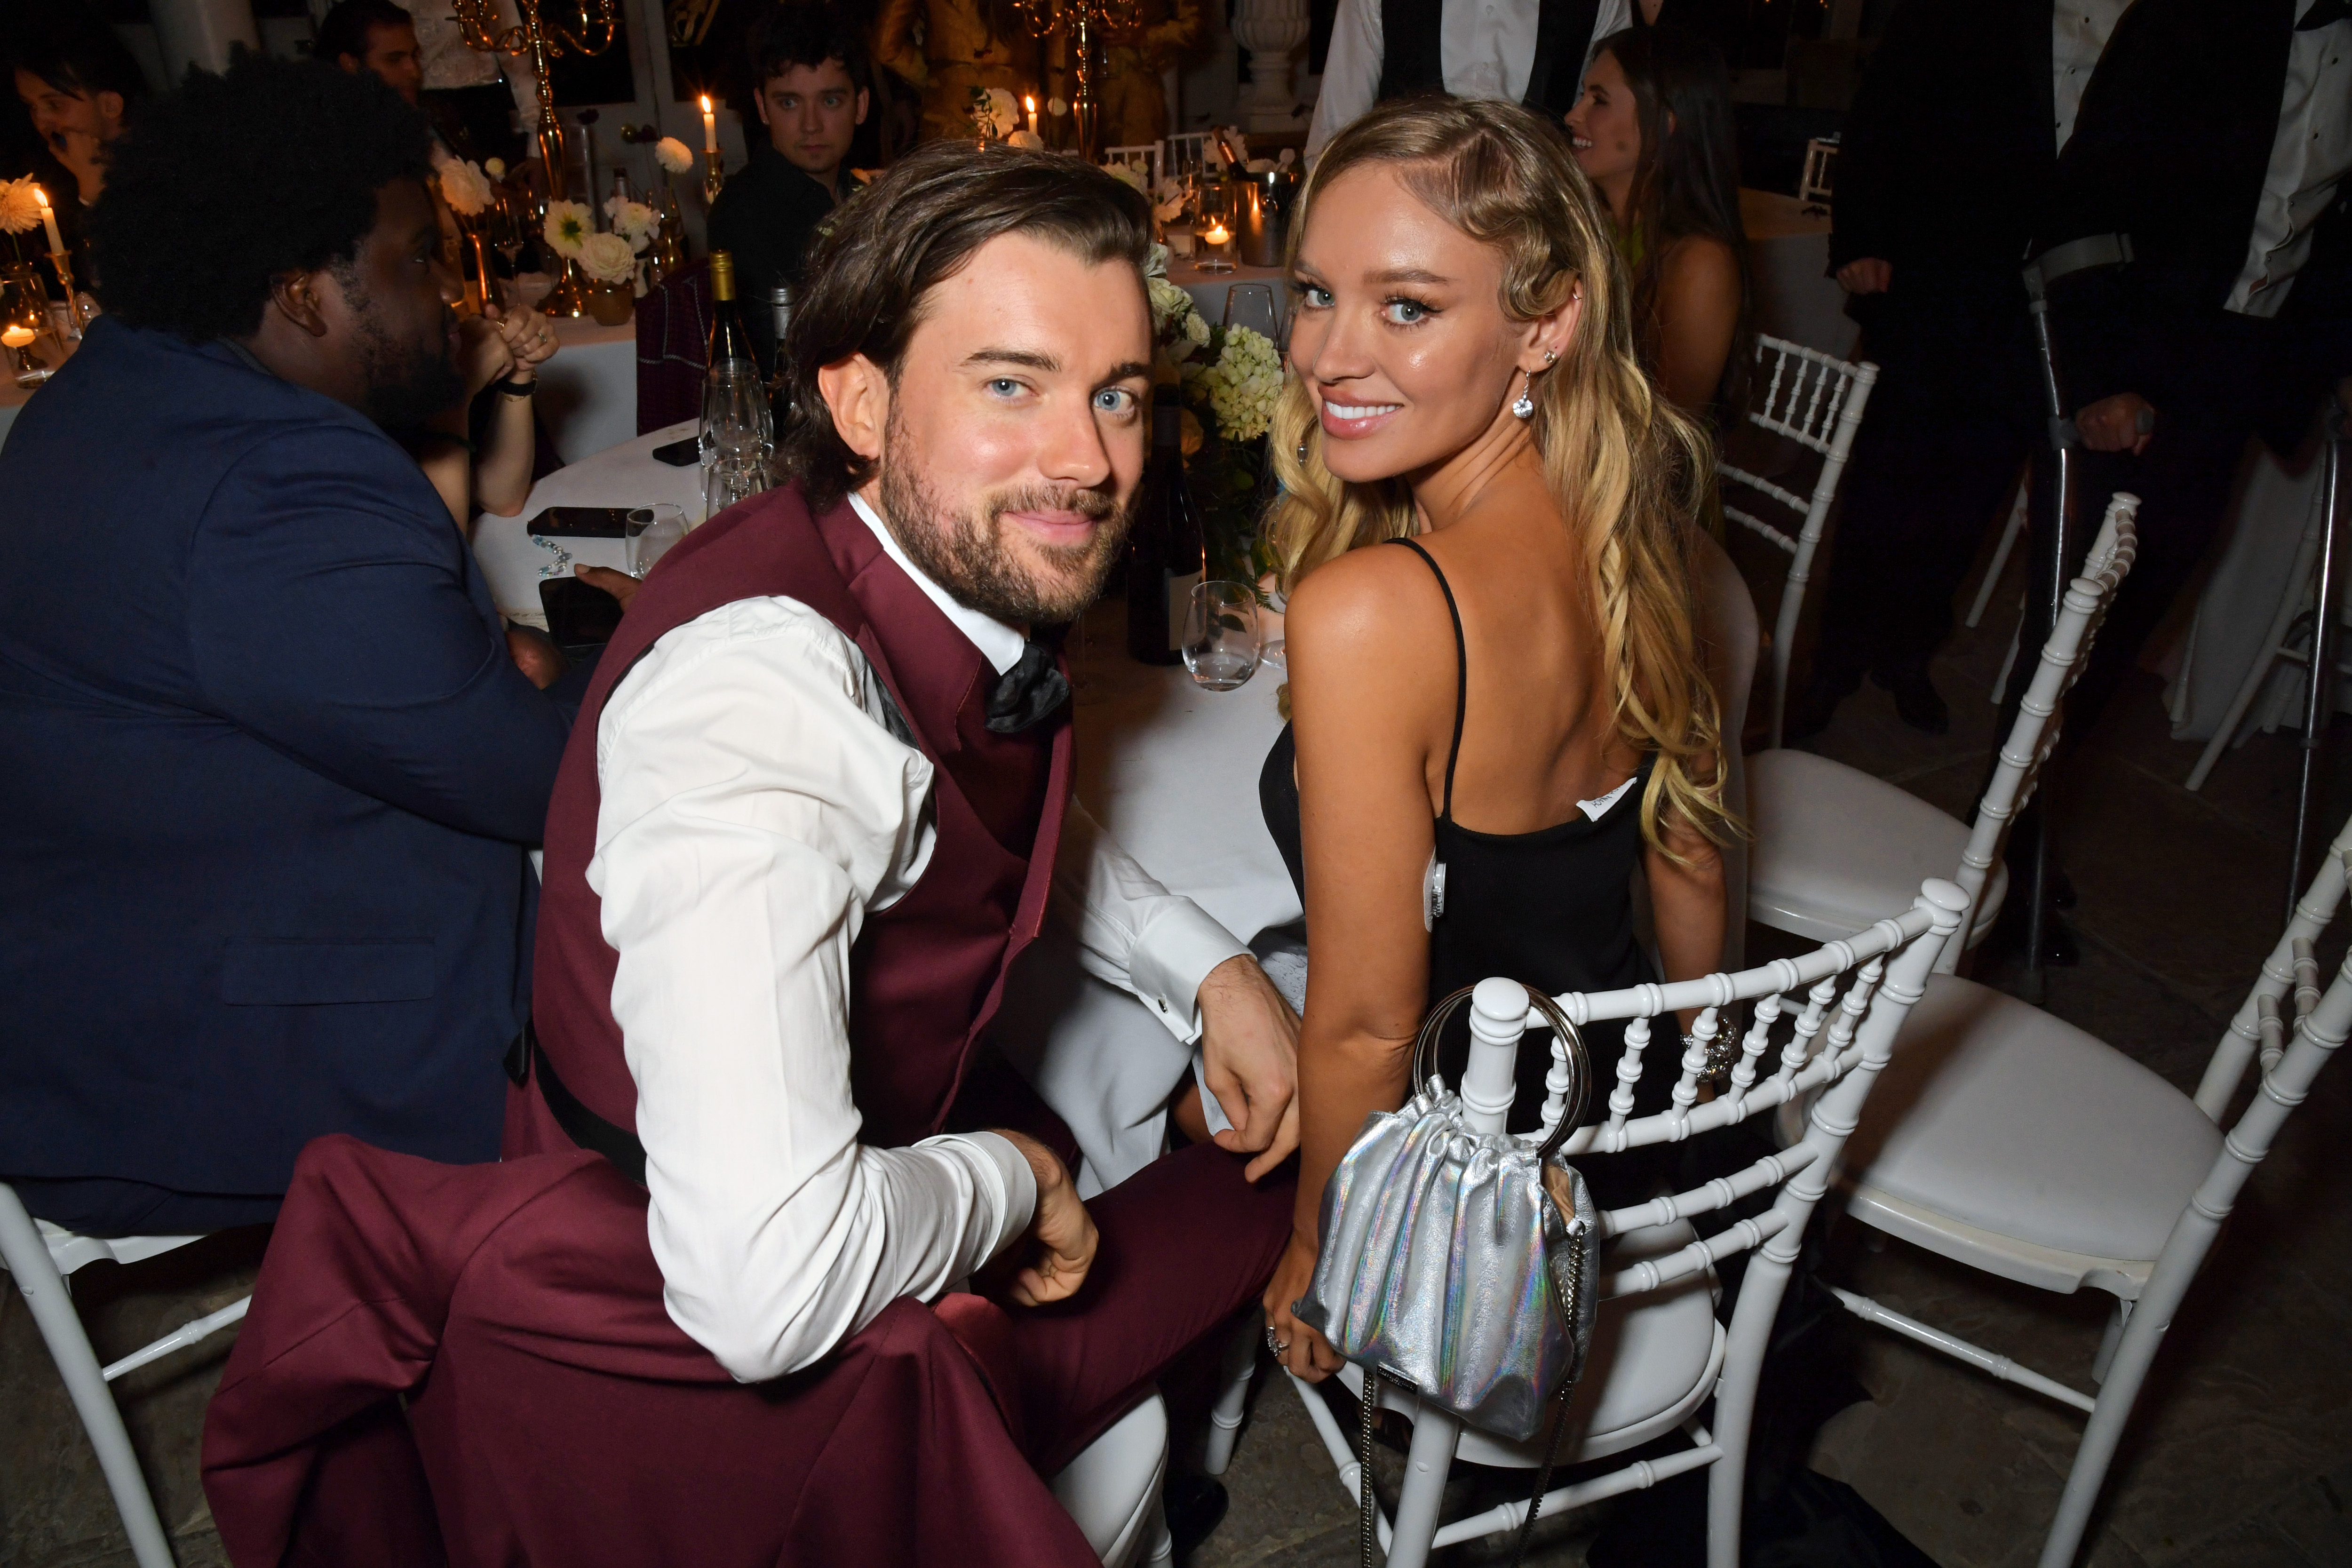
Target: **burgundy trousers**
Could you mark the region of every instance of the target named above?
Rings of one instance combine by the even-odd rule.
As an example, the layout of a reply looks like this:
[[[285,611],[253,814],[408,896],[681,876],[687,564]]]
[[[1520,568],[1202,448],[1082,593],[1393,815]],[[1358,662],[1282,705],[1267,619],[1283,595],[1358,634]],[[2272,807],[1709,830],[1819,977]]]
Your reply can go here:
[[[931,1307],[903,1298],[813,1369],[765,1384],[740,1384],[667,1320],[646,1234],[646,1196],[593,1154],[551,1152],[483,1166],[446,1167],[332,1136],[305,1150],[204,1436],[204,1481],[225,1546],[238,1568],[332,1563],[345,1568],[561,1563],[568,1568],[864,1563],[1093,1564],[1093,1555],[1043,1480],[1125,1412],[1170,1361],[1223,1325],[1262,1289],[1287,1237],[1294,1185],[1286,1173],[1252,1188],[1237,1158],[1203,1146],[1165,1159],[1090,1205],[1102,1238],[1094,1269],[1071,1300],[1034,1310],[954,1295]]]

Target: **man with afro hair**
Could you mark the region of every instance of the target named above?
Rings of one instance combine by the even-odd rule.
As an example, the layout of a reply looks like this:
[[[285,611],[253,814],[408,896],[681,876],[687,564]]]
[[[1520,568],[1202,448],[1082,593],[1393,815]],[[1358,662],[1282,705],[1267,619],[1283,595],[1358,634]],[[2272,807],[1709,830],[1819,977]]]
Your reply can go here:
[[[458,297],[427,199],[425,122],[375,78],[246,55],[152,102],[113,152],[105,200],[92,212],[93,255],[104,308],[79,352],[22,412],[0,456],[0,984],[12,1016],[0,1045],[0,1173],[35,1214],[90,1234],[192,1233],[271,1218],[302,1144],[333,1131],[446,1161],[484,1161],[498,1152],[507,1049],[524,1026],[535,889],[525,850],[538,840],[570,719],[544,688],[560,671],[551,648],[503,633],[484,581],[436,492],[386,429],[409,427],[460,395],[450,303]]]

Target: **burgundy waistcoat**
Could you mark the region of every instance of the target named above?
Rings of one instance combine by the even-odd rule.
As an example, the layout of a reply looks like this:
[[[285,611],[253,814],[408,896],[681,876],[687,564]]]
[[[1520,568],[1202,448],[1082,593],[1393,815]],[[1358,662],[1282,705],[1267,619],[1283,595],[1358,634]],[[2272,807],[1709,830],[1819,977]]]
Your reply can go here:
[[[731,601],[782,595],[811,606],[857,644],[902,712],[935,773],[936,848],[917,887],[888,910],[867,915],[852,952],[849,1019],[852,1087],[866,1144],[898,1147],[940,1131],[978,1037],[998,1006],[1007,969],[1042,926],[1070,782],[1072,739],[1068,709],[1013,737],[987,731],[983,706],[998,677],[984,657],[891,558],[846,502],[813,519],[797,487],[771,492],[712,520],[670,552],[638,594],[601,659],[562,763],[549,813],[535,959],[533,1016],[540,1041],[564,1088],[603,1119],[634,1132],[635,1095],[610,1003],[617,956],[602,936],[599,899],[587,884],[601,798],[595,763],[597,720],[613,689],[660,636]]]

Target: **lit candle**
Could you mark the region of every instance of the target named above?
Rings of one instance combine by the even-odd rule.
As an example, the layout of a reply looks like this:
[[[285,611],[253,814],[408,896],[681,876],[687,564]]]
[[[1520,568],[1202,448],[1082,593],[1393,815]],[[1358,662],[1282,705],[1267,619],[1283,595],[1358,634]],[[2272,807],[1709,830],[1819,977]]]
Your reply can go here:
[[[1212,220],[1210,226],[1200,233],[1199,238],[1204,243],[1211,246],[1223,246],[1231,240],[1231,231],[1219,220]]]
[[[11,325],[0,331],[0,344],[11,350],[19,350],[27,346],[35,341],[37,334],[31,330],[19,325]]]
[[[1024,100],[1026,127],[1031,133],[1035,134],[1038,131],[1038,112],[1037,100],[1034,95],[1025,95]]]
[[[50,203],[44,190],[36,184],[34,191],[40,211],[50,253],[61,253],[65,250]]]
[[[719,153],[719,145],[715,113],[710,98],[707,94],[700,97],[700,107],[705,131],[705,150],[707,154],[714,156]]]

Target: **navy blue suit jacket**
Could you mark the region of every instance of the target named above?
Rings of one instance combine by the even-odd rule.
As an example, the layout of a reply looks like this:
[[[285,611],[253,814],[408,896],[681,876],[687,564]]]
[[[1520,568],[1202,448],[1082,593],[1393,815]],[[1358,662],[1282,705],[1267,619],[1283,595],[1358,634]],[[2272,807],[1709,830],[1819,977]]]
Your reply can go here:
[[[487,586],[441,500],[405,453],[360,413],[251,366],[232,351],[98,320],[79,352],[24,409],[0,451],[0,1173],[121,1178],[195,1193],[282,1192],[300,1146],[329,1131],[448,1162],[495,1158],[503,1109],[502,1054],[525,1020],[535,891],[524,847],[538,841],[569,721],[513,667]]]

